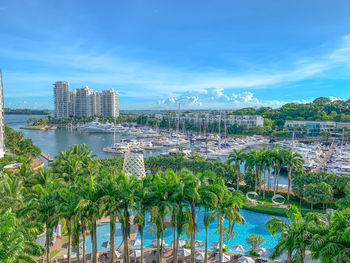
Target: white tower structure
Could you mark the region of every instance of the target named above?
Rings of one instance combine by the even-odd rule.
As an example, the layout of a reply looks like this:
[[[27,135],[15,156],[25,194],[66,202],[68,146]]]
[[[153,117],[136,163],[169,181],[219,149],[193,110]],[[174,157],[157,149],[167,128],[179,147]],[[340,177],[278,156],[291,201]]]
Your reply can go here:
[[[143,178],[146,175],[145,170],[143,154],[136,153],[132,153],[128,152],[129,153],[125,153],[124,158],[123,168],[123,172],[128,176],[133,175],[139,178]]]
[[[4,100],[3,89],[3,85],[2,72],[0,68],[0,158],[4,157],[5,152],[4,133],[5,132],[4,125]]]

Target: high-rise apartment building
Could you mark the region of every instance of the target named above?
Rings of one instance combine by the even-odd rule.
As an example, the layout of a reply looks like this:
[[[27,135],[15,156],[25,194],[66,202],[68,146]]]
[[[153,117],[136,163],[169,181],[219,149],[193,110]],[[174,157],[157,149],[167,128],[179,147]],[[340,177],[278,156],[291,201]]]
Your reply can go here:
[[[4,100],[3,89],[3,85],[2,72],[0,68],[0,158],[4,157],[5,152],[4,133],[5,132],[4,125]]]
[[[74,91],[76,91],[75,106],[75,116],[80,117],[88,117],[93,116],[92,111],[92,90],[88,88],[88,86],[83,87],[85,88],[79,88]]]
[[[54,90],[55,110],[55,117],[58,118],[62,118],[69,117],[70,114],[69,109],[70,100],[69,83],[65,81],[56,81],[54,84]]]
[[[69,89],[69,83],[64,81],[58,81],[54,84],[55,106],[56,111],[54,115],[58,118],[62,118],[70,116],[82,117],[101,116],[106,116],[119,117],[119,99],[118,92],[111,89],[100,92],[92,90],[86,86],[87,87],[76,89],[70,92]]]
[[[108,90],[102,91],[101,98],[101,113],[103,116],[107,116],[118,117],[119,115],[119,99],[118,92],[117,92],[112,89]]]
[[[94,116],[98,116],[102,115],[101,112],[101,93],[96,91],[93,91],[92,96],[91,94],[92,98],[91,100],[92,106],[92,115]]]

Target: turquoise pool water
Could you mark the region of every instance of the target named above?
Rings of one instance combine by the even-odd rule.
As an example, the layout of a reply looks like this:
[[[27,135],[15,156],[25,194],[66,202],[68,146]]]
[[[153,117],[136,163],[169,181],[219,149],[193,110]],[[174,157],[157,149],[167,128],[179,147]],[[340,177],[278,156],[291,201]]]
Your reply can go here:
[[[266,214],[258,213],[242,209],[241,212],[246,221],[246,225],[235,225],[234,229],[236,233],[235,237],[229,242],[228,250],[233,252],[232,247],[233,244],[241,244],[247,247],[248,251],[250,246],[246,242],[246,237],[252,234],[258,234],[263,236],[266,242],[261,246],[268,249],[271,253],[278,240],[279,235],[271,236],[269,232],[265,229],[265,223],[273,216]],[[145,247],[152,247],[152,242],[156,237],[155,227],[151,223],[147,222],[146,223],[144,234],[144,241]],[[217,227],[217,221],[214,221],[209,225],[208,242],[209,249],[213,249],[211,247],[212,242],[219,242],[219,235],[220,234],[216,233]],[[197,216],[198,231],[196,234],[196,239],[198,240],[205,241],[205,232],[203,223],[204,211],[202,210]],[[164,234],[165,246],[170,248],[170,245],[173,240],[173,232],[172,228],[168,227]],[[185,234],[180,239],[186,239],[188,238]],[[225,226],[228,226],[228,221],[224,221]],[[140,239],[140,235],[138,232],[137,238]],[[148,220],[149,216],[147,214],[146,219]]]
[[[241,212],[246,221],[246,225],[235,225],[236,236],[229,242],[228,250],[233,252],[232,247],[233,244],[241,244],[247,247],[249,251],[249,246],[246,242],[245,238],[251,234],[258,234],[264,236],[265,242],[262,246],[271,252],[278,241],[279,235],[273,236],[273,238],[265,228],[265,223],[273,216],[266,214],[254,212],[242,209]],[[109,222],[99,224],[97,228],[97,245],[98,251],[106,251],[109,249],[102,245],[110,239],[110,235]],[[146,214],[146,225],[144,231],[144,247],[152,247],[152,242],[156,237],[155,227],[152,223],[148,222],[149,214]],[[195,235],[197,240],[205,241],[205,232],[203,222],[204,212],[202,209],[201,212],[197,214],[197,222],[199,231]],[[216,233],[217,227],[217,222],[216,220],[209,225],[208,244],[210,250],[212,242],[219,242],[219,234]],[[123,241],[122,236],[121,224],[116,222],[115,244],[116,250],[120,247]],[[165,247],[170,247],[170,245],[173,240],[173,228],[168,227],[164,233],[164,240],[166,244]],[[92,249],[91,239],[89,236],[86,241],[86,251],[91,253]],[[180,239],[186,239],[190,238],[184,234]],[[138,232],[136,239],[140,239],[140,235]],[[228,226],[228,221],[224,221],[225,226]]]
[[[104,243],[109,241],[110,239],[110,226],[109,222],[102,222],[104,223],[100,223],[97,227],[97,250],[100,251],[106,251],[110,249],[103,246]],[[120,223],[116,223],[115,240],[115,248],[118,249],[121,245],[123,241],[122,234],[121,225]],[[92,247],[91,236],[89,236],[86,240],[86,252],[92,252]],[[83,246],[83,242],[79,245]]]

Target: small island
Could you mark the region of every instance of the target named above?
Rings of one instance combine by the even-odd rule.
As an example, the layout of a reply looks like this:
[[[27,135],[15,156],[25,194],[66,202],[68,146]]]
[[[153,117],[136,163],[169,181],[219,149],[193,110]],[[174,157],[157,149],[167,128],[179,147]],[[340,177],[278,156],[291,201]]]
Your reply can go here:
[[[5,114],[11,114],[16,115],[14,114],[21,115],[49,115],[52,113],[47,109],[42,110],[26,109],[15,109],[5,108]]]

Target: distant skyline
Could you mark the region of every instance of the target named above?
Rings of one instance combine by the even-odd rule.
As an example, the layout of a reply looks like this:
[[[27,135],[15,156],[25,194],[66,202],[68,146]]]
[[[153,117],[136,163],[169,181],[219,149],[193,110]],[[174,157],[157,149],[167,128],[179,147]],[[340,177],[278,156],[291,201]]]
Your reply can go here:
[[[53,109],[53,82],[60,80],[69,81],[71,90],[88,85],[93,90],[114,89],[119,92],[120,109],[177,109],[179,101],[184,109],[202,109],[254,107],[265,106],[278,107],[287,102],[307,102],[321,96],[345,99],[350,98],[350,0],[277,1],[273,0],[230,0],[210,1],[188,0],[166,1],[162,0],[74,1],[2,0],[0,4],[0,67],[3,72],[5,107],[17,108]]]

